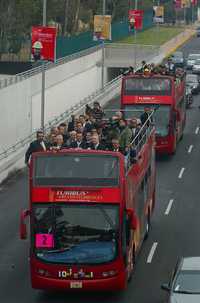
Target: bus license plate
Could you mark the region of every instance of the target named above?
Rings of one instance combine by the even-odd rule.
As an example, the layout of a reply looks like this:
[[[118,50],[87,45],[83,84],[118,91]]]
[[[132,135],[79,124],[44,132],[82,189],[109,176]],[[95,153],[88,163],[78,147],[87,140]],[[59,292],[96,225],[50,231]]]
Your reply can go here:
[[[82,282],[70,282],[70,288],[76,288],[77,289],[78,288],[82,288]]]

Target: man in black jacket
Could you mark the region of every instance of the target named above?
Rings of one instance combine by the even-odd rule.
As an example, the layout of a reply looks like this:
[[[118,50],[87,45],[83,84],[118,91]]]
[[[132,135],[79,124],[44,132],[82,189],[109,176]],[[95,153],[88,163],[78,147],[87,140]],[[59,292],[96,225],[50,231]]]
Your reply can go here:
[[[103,146],[99,141],[99,137],[98,134],[94,134],[92,137],[91,142],[90,149],[95,150],[105,150],[104,144]]]
[[[75,148],[86,149],[86,144],[84,140],[83,139],[83,134],[81,132],[77,132],[76,139],[76,141],[72,142],[70,146],[70,148]]]
[[[37,131],[37,139],[35,141],[31,142],[27,151],[26,150],[25,159],[25,164],[29,165],[30,156],[31,158],[32,153],[36,152],[45,151],[49,149],[49,144],[45,141],[44,140],[44,132],[42,130],[38,130],[40,131]]]

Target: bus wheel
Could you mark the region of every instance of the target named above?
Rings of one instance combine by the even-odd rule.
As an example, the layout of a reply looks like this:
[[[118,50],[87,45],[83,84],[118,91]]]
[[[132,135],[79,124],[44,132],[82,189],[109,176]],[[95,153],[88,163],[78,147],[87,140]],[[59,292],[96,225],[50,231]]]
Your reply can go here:
[[[175,138],[174,144],[173,148],[172,155],[175,155],[176,153],[177,142],[177,138]]]
[[[151,226],[150,223],[150,210],[148,210],[148,212],[146,226],[145,234],[144,239],[146,240],[147,239],[149,235],[150,227]]]

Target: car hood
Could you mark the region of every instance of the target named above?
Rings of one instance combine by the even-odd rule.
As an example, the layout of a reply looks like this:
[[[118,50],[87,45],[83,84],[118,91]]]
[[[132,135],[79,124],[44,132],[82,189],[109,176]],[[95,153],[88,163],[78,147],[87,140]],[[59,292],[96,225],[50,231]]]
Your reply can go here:
[[[171,296],[170,303],[199,303],[200,301],[200,294],[184,294],[176,293]]]

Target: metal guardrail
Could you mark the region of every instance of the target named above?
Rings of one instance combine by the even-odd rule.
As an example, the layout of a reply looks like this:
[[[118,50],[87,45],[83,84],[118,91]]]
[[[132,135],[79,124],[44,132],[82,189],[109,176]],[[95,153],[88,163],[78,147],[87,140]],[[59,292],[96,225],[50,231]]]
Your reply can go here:
[[[49,62],[45,63],[45,70],[48,70],[55,67],[68,62],[82,57],[90,54],[102,48],[102,45],[98,45],[79,52],[73,54],[56,60],[55,63],[51,62]],[[40,65],[25,72],[17,74],[14,76],[0,80],[0,89],[4,88],[8,86],[24,80],[33,76],[41,72],[42,72],[42,65]]]
[[[60,115],[56,117],[49,122],[45,125],[45,132],[48,132],[52,126],[58,125],[60,123],[64,121],[68,121],[70,118],[72,114],[77,114],[83,110],[84,110],[86,104],[90,105],[95,101],[99,101],[105,97],[110,92],[118,87],[120,87],[121,79],[122,76],[120,75],[105,85],[103,89],[97,90],[94,93],[80,101],[80,102],[70,108]],[[25,138],[20,140],[16,143],[7,149],[0,153],[0,161],[6,158],[7,158],[18,150],[25,147],[30,142],[35,139],[36,135],[36,130],[35,132]]]

